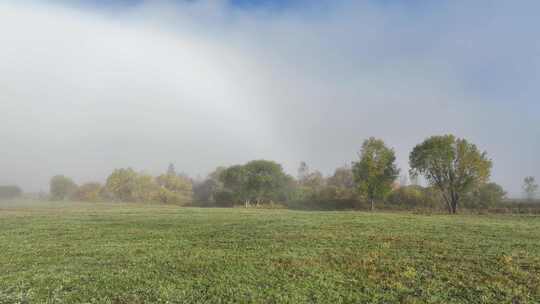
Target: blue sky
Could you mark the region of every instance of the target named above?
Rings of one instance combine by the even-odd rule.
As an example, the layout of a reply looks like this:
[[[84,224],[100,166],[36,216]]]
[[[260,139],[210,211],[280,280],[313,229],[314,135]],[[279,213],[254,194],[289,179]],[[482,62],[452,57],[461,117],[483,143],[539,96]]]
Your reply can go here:
[[[0,81],[7,92],[0,97],[0,135],[8,144],[0,163],[0,183],[18,183],[29,189],[44,189],[50,176],[60,173],[72,176],[78,181],[103,180],[112,168],[131,166],[157,174],[171,162],[191,175],[204,175],[219,165],[228,165],[262,157],[279,161],[292,174],[301,160],[329,175],[334,168],[353,161],[363,140],[370,136],[380,137],[397,150],[399,165],[406,173],[408,152],[429,135],[452,133],[475,142],[494,159],[493,181],[502,184],[513,196],[521,196],[520,183],[526,175],[540,176],[540,40],[539,1],[406,1],[402,0],[336,1],[237,0],[233,2],[214,0],[182,1],[91,1],[7,1],[0,3],[0,58]]]

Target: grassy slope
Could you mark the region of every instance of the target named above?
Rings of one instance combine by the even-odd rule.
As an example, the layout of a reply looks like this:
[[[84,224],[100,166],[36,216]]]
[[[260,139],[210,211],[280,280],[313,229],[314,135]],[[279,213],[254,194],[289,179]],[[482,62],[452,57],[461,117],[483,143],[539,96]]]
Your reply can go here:
[[[540,217],[447,216],[426,216],[390,213],[328,212],[299,212],[280,210],[208,209],[132,205],[100,205],[68,203],[47,204],[35,209],[21,203],[0,205],[0,303],[17,303],[28,299],[32,303],[219,303],[234,302],[299,303],[308,302],[331,303],[512,303],[540,303]]]

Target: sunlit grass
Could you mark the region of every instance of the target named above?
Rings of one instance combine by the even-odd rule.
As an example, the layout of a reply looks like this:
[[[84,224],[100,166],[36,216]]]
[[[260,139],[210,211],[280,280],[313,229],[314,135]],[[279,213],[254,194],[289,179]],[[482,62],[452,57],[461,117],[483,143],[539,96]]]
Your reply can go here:
[[[204,209],[154,205],[14,202],[0,204],[0,303],[183,303],[306,303],[513,303],[536,303],[540,301],[540,218],[531,216],[505,216],[437,215],[427,216],[402,213],[306,212],[280,210]]]

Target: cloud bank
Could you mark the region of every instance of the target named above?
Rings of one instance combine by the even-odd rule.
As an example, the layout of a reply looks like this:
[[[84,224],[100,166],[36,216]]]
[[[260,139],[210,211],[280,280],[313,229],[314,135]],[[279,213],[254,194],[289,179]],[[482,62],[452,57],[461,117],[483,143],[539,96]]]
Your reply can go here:
[[[501,184],[514,195],[519,195],[521,179],[527,175],[540,176],[540,43],[538,39],[540,24],[535,15],[540,7],[537,1],[522,1],[518,4],[505,1],[443,1],[436,4],[422,1],[322,1],[317,3],[299,2],[289,6],[237,6],[226,1],[142,2],[112,6],[89,6],[83,2],[5,2],[0,5],[0,134],[1,141],[0,183],[16,183],[31,191],[46,190],[50,176],[60,173],[74,177],[78,181],[103,180],[113,168],[130,166],[153,173],[163,171],[170,162],[191,175],[204,175],[218,165],[229,165],[259,158],[280,161],[292,174],[301,160],[329,174],[336,167],[354,160],[363,140],[370,136],[380,137],[397,150],[400,167],[406,172],[409,150],[429,135],[452,133],[472,140],[494,160],[493,180]]]

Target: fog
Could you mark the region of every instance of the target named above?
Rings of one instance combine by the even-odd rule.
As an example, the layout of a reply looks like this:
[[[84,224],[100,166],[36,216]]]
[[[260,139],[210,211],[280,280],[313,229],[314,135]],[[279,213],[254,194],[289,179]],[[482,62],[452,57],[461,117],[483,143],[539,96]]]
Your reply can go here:
[[[524,175],[540,175],[540,23],[537,19],[539,1],[444,1],[421,5],[419,1],[349,1],[294,2],[290,5],[238,5],[223,1],[151,1],[123,2],[114,6],[57,1],[3,1],[0,5],[0,184],[17,184],[29,191],[47,190],[49,177],[62,173],[79,181],[103,181],[113,168],[130,167],[156,174],[165,170],[170,161],[190,176],[205,175],[217,166],[241,163],[253,159],[270,159],[282,163],[288,172],[294,173],[301,160],[329,175],[337,167],[355,160],[364,138],[378,136],[397,151],[400,167],[406,172],[409,151],[427,136],[450,133],[472,140],[494,160],[492,179],[517,197]]]

